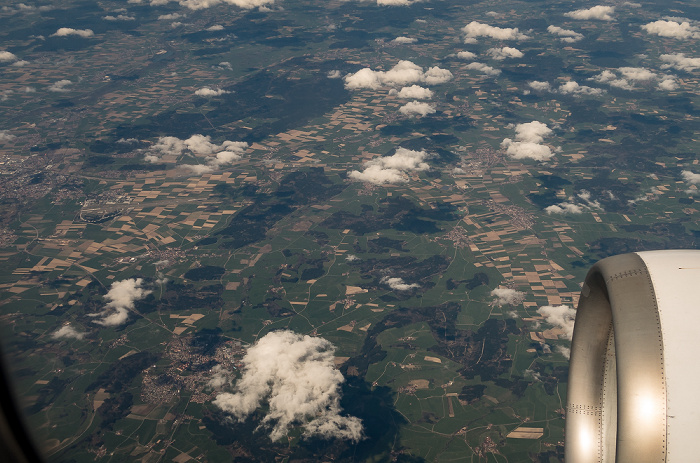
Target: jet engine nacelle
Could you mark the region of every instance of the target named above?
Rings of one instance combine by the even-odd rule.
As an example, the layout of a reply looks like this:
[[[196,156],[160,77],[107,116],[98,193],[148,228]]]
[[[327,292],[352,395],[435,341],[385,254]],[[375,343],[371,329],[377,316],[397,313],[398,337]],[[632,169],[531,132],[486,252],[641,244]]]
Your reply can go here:
[[[591,268],[583,286],[576,316],[571,352],[567,399],[565,454],[567,463],[618,462],[682,462],[698,461],[697,439],[700,428],[700,271],[700,250],[674,250],[632,253],[603,259]]]

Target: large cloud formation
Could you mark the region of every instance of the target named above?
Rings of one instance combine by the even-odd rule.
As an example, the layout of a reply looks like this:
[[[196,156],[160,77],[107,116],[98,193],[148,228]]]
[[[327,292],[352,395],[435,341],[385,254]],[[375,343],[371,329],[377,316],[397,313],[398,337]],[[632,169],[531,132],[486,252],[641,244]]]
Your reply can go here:
[[[573,43],[581,40],[585,37],[583,35],[572,30],[565,29],[554,25],[550,25],[546,30],[550,33],[558,36],[560,41],[567,43]]]
[[[659,20],[641,26],[642,29],[649,34],[665,37],[679,39],[695,39],[700,38],[700,29],[686,21],[680,22],[669,20]]]
[[[462,29],[465,35],[464,43],[476,43],[479,37],[483,37],[492,38],[498,40],[524,40],[530,37],[520,32],[518,28],[501,28],[476,21],[472,21],[464,27]]]
[[[544,306],[538,309],[537,312],[544,317],[546,323],[547,323],[561,329],[564,333],[564,337],[569,340],[572,340],[576,310],[566,305],[561,305],[559,306]]]
[[[506,153],[514,159],[532,159],[540,161],[544,161],[550,159],[554,154],[549,146],[542,144],[544,138],[550,135],[553,131],[547,125],[538,121],[531,121],[533,122],[519,124],[515,126],[515,140],[506,137],[501,143],[501,147],[506,149]]]
[[[50,36],[64,37],[73,35],[78,36],[84,38],[88,38],[94,36],[94,32],[90,29],[79,30],[73,28],[61,27],[55,33]]]
[[[357,442],[363,438],[362,422],[357,417],[341,416],[340,397],[340,386],[344,380],[343,376],[334,366],[334,346],[326,339],[297,334],[291,331],[276,331],[267,334],[250,347],[243,359],[242,377],[235,384],[235,393],[223,393],[218,395],[213,403],[242,422],[266,401],[269,409],[260,426],[271,427],[270,440],[276,441],[286,436],[290,428],[300,424],[304,430],[304,437],[339,438]]]
[[[422,82],[430,85],[445,83],[453,78],[452,73],[448,70],[437,67],[431,67],[426,70],[410,61],[402,60],[388,71],[375,71],[369,68],[364,68],[353,74],[350,74],[344,77],[345,87],[352,90],[359,89],[377,89],[383,86],[404,86]]]
[[[614,19],[612,16],[616,8],[612,6],[606,6],[598,5],[590,8],[575,10],[564,14],[564,16],[579,20],[592,20],[613,21]]]
[[[362,172],[356,170],[349,172],[348,176],[353,179],[376,184],[399,183],[404,183],[409,180],[405,172],[410,171],[423,171],[429,169],[429,165],[424,161],[429,155],[424,151],[415,151],[400,147],[394,155],[379,157],[366,162]]]
[[[104,310],[98,313],[87,314],[92,317],[103,317],[93,322],[105,326],[118,326],[124,324],[128,319],[128,311],[134,309],[136,301],[143,299],[153,291],[142,288],[143,281],[141,278],[133,279],[133,278],[113,283],[104,298],[108,301]]]
[[[226,140],[220,145],[212,143],[210,136],[196,134],[184,140],[174,137],[160,137],[145,156],[145,160],[152,163],[160,162],[164,155],[178,156],[187,150],[194,155],[205,158],[206,164],[186,164],[180,166],[197,174],[203,174],[232,163],[240,158],[248,146],[247,142],[237,142]]]

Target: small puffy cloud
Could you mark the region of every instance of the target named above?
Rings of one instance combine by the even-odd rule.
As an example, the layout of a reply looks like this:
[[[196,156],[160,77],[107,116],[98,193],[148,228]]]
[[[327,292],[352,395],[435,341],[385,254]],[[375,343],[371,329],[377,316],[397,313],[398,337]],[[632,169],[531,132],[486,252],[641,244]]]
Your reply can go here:
[[[393,290],[398,291],[407,291],[420,286],[416,283],[410,284],[405,283],[403,279],[398,277],[392,277],[384,276],[380,281],[380,283],[385,284]]]
[[[362,422],[356,417],[341,415],[342,410],[340,406],[341,386],[345,377],[334,367],[334,346],[323,338],[297,334],[291,331],[276,331],[267,334],[250,347],[243,359],[242,377],[235,383],[235,393],[220,393],[212,403],[241,422],[266,403],[265,414],[260,426],[270,428],[270,440],[277,441],[284,438],[292,427],[301,424],[304,438],[312,437],[345,439],[356,442],[363,438]]]
[[[514,159],[531,159],[541,161],[549,160],[554,154],[549,146],[542,144],[545,137],[549,136],[553,131],[545,124],[538,121],[531,121],[533,122],[519,124],[515,126],[515,140],[507,138],[502,141],[501,147],[505,149],[507,154]]]
[[[199,89],[194,92],[197,96],[205,97],[209,97],[218,96],[229,93],[231,93],[222,89],[213,89],[209,87],[204,87],[200,89]]]
[[[19,58],[14,54],[8,51],[0,51],[0,63],[4,63],[13,62],[17,61]]]
[[[522,58],[524,53],[516,48],[510,47],[502,47],[500,48],[489,48],[485,53],[495,60],[502,60],[510,58]]]
[[[525,297],[525,293],[509,288],[497,288],[491,291],[491,295],[496,298],[492,303],[500,307],[505,305],[509,305],[514,306],[522,303]]]
[[[347,175],[352,179],[376,184],[399,183],[403,183],[409,181],[405,172],[410,171],[421,171],[428,170],[429,166],[425,161],[429,155],[424,151],[415,151],[400,147],[394,155],[375,158],[365,163],[363,171],[352,171]]]
[[[391,94],[395,94],[397,97],[405,99],[429,99],[433,97],[433,92],[429,89],[417,85],[413,85],[409,87],[403,87],[400,91],[392,90]]]
[[[412,101],[404,105],[399,108],[399,112],[404,115],[411,117],[412,116],[423,117],[430,114],[434,114],[437,110],[431,104],[423,102],[416,101]]]
[[[376,0],[377,5],[380,6],[408,6],[412,4],[416,3],[421,0]]]
[[[142,288],[143,282],[142,278],[133,279],[133,278],[112,283],[109,292],[103,297],[108,301],[104,310],[98,313],[87,314],[92,317],[103,317],[93,322],[105,326],[118,326],[124,324],[128,319],[128,311],[133,310],[135,306],[135,302],[144,298],[153,291]]]
[[[675,54],[664,54],[660,55],[660,59],[665,63],[661,65],[662,70],[672,68],[690,72],[700,67],[700,58],[691,58],[687,57],[682,53],[677,53]]]
[[[268,5],[274,3],[274,0],[151,0],[150,2],[151,6],[162,5],[173,2],[177,2],[181,6],[188,8],[191,10],[199,10],[221,5],[232,5],[244,9],[264,8]]]
[[[477,55],[475,53],[467,51],[461,51],[456,54],[457,58],[465,60],[472,60],[476,59]]]
[[[169,14],[159,15],[157,20],[175,20],[183,17],[187,16],[182,14],[176,13],[171,13]]]
[[[583,209],[581,206],[568,202],[563,202],[556,205],[551,205],[545,208],[546,213],[550,215],[555,214],[579,214],[583,213]]]
[[[668,91],[673,91],[677,89],[678,88],[678,84],[675,80],[675,79],[669,77],[664,79],[660,82],[658,83],[657,87],[659,90]]]
[[[67,87],[73,84],[73,82],[69,80],[65,79],[63,79],[52,84],[52,85],[48,87],[48,91],[58,93],[65,93],[70,91]]]
[[[583,86],[574,81],[568,81],[560,86],[557,91],[562,94],[585,95],[599,95],[603,93],[603,90],[598,88],[594,88],[587,86]]]
[[[569,340],[571,340],[573,335],[575,316],[576,314],[576,310],[566,305],[561,305],[559,306],[544,306],[538,309],[537,312],[544,317],[546,323],[547,323],[561,329],[564,333],[564,337]]]
[[[16,136],[10,133],[6,130],[0,130],[0,142],[3,142],[10,141],[16,138]]]
[[[492,67],[484,63],[478,62],[472,62],[466,66],[466,69],[473,70],[477,71],[490,76],[496,76],[500,74],[501,70]]]
[[[233,68],[230,62],[229,62],[223,61],[225,62],[220,62],[218,65],[212,66],[214,69],[221,70],[227,70],[231,71],[234,69]]]
[[[577,197],[585,202],[588,207],[592,209],[603,210],[602,206],[598,200],[593,200],[592,195],[588,190],[582,189],[577,195]]]
[[[510,47],[503,47],[499,48],[491,48],[486,51],[486,54],[492,57],[492,59],[499,60],[503,60],[511,58],[521,58],[524,56],[522,52],[516,48]]]
[[[528,83],[528,86],[532,89],[536,91],[551,91],[551,86],[548,82],[538,81],[532,81]]]
[[[120,14],[116,16],[110,15],[104,16],[103,19],[109,21],[132,21],[136,19],[134,16],[131,16]]]
[[[400,37],[397,37],[391,41],[392,43],[401,44],[410,44],[418,42],[416,38],[411,38],[403,36],[398,36]]]
[[[572,30],[565,29],[554,25],[550,25],[547,29],[548,32],[552,34],[557,35],[561,41],[568,43],[573,43],[581,40],[585,37],[583,35]]]
[[[52,338],[57,339],[76,339],[80,340],[84,338],[85,334],[86,333],[80,332],[70,325],[66,324],[59,329],[51,335]]]
[[[19,67],[25,66],[25,65],[29,64],[29,62],[25,60],[20,60],[13,63],[12,62],[12,66]]]
[[[222,25],[216,24],[218,25],[213,25],[207,28],[206,31],[214,32],[216,31],[220,31],[224,30],[224,26]]]
[[[89,29],[80,30],[71,28],[62,27],[57,30],[58,31],[50,36],[64,37],[73,35],[81,37],[86,38],[94,36],[94,32]]]
[[[573,19],[582,20],[592,20],[613,21],[614,19],[612,16],[616,8],[612,6],[606,6],[598,5],[587,9],[581,9],[565,13],[563,15]]]
[[[700,174],[698,174],[688,170],[683,170],[681,173],[683,180],[687,183],[693,185],[700,185]]]
[[[438,84],[446,82],[453,78],[452,73],[448,70],[437,67],[431,67],[426,70],[410,61],[403,60],[387,71],[375,71],[369,68],[364,68],[353,74],[350,74],[344,77],[345,87],[352,90],[357,89],[377,89],[383,86],[404,86],[410,84],[423,82],[429,84]]]
[[[566,358],[566,359],[570,359],[571,348],[570,347],[562,346],[556,346],[555,348],[557,352],[558,352]]]
[[[518,28],[501,28],[476,21],[472,21],[463,28],[462,29],[465,35],[464,43],[476,43],[479,37],[486,37],[498,40],[524,40],[529,38],[528,36],[520,32]]]
[[[649,34],[665,37],[679,39],[695,39],[700,38],[700,29],[686,21],[680,22],[669,20],[658,20],[641,26],[642,29]]]
[[[656,83],[659,90],[673,90],[678,87],[673,76],[658,74],[646,68],[640,67],[622,67],[613,71],[609,70],[604,70],[599,74],[589,79],[600,83],[604,83],[616,88],[633,91],[638,89],[635,84],[640,83],[649,85],[650,84]]]
[[[341,72],[338,70],[332,70],[327,73],[327,78],[334,79],[340,78],[341,76]]]

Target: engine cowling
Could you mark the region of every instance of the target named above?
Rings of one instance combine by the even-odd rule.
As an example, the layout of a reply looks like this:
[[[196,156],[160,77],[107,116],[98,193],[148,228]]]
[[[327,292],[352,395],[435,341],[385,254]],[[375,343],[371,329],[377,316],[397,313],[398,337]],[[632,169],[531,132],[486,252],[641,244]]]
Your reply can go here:
[[[602,259],[591,268],[583,285],[576,315],[571,351],[567,401],[565,452],[567,463],[615,462],[680,462],[697,461],[696,433],[700,428],[700,363],[697,358],[700,348],[700,250],[671,250],[633,253]]]

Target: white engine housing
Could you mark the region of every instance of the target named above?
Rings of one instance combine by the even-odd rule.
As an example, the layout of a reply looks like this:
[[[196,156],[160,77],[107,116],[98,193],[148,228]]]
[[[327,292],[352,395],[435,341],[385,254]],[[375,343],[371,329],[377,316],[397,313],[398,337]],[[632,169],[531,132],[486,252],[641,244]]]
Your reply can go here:
[[[682,462],[697,461],[698,450],[694,440],[700,427],[700,363],[697,356],[700,351],[700,250],[673,250],[632,253],[603,259],[591,268],[583,285],[575,322],[571,353],[567,400],[565,451],[567,463],[617,462]]]

